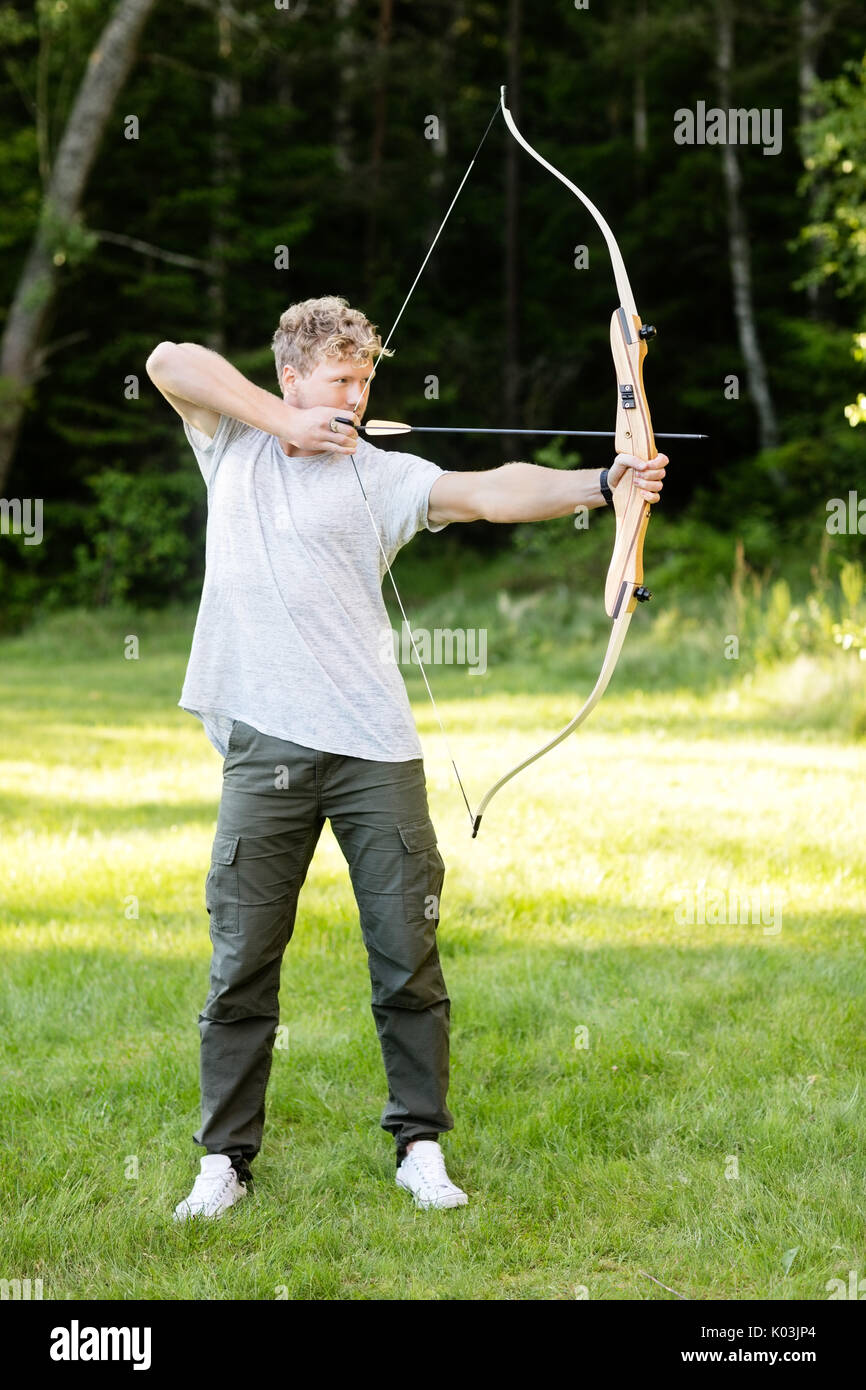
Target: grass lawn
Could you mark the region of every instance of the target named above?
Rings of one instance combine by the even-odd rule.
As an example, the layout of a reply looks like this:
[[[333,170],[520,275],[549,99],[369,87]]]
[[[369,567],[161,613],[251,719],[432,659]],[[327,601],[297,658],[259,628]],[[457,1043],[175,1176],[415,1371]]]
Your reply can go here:
[[[42,1279],[45,1299],[673,1299],[827,1299],[826,1281],[866,1275],[863,1057],[865,879],[862,798],[866,753],[820,713],[820,673],[801,664],[747,682],[733,672],[702,687],[652,675],[649,629],[632,636],[606,699],[576,736],[515,780],[490,805],[475,843],[430,709],[415,678],[410,684],[425,751],[431,807],[447,869],[439,945],[452,1006],[452,1131],[442,1142],[451,1175],[471,1196],[466,1209],[421,1213],[394,1183],[393,1142],[378,1125],[386,1093],[360,933],[346,869],[327,828],[308,879],[283,969],[281,1004],[288,1046],[275,1051],[256,1193],[218,1222],[174,1225],[170,1214],[198,1171],[198,1012],[205,999],[210,948],[204,893],[222,766],[195,719],[177,708],[194,615],[189,609],[131,619],[114,614],[58,619],[0,646],[0,778],[3,1124],[1,1277]],[[499,661],[482,678],[445,668],[431,672],[459,766],[475,802],[500,773],[569,720],[588,691],[603,648],[597,640],[576,665],[568,652],[550,654],[550,680],[539,663]],[[140,636],[139,660],[123,659],[123,637]]]

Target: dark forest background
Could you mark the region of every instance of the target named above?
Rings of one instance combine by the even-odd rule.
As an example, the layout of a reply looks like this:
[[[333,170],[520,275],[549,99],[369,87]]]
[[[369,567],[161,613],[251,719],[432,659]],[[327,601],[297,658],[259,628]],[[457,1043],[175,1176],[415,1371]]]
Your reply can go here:
[[[708,443],[663,446],[672,458],[662,504],[667,547],[679,556],[679,578],[701,583],[730,572],[732,560],[807,585],[816,567],[859,565],[864,543],[859,530],[827,540],[827,502],[857,489],[863,474],[866,265],[866,24],[861,3],[811,0],[640,0],[532,5],[522,0],[294,0],[284,5],[196,0],[58,0],[0,6],[0,315],[0,498],[44,498],[44,542],[29,546],[10,527],[0,538],[0,625],[9,632],[51,607],[195,599],[204,565],[205,490],[177,418],[145,377],[144,361],[159,340],[199,342],[216,349],[259,384],[277,390],[270,339],[283,308],[310,295],[341,293],[387,332],[495,107],[503,81],[522,133],[601,208],[620,244],[643,320],[657,325],[644,376],[656,430],[708,433]],[[370,414],[422,423],[613,429],[615,399],[607,326],[617,295],[599,229],[580,204],[517,146],[498,117],[393,341],[395,356],[380,369]],[[783,147],[676,144],[675,111],[697,105],[781,110]],[[605,441],[503,452],[503,440],[452,436],[413,448],[449,468],[488,468],[514,456],[585,468],[610,462]],[[526,541],[506,527],[461,528],[462,553],[471,567],[526,553]],[[575,247],[589,247],[589,269],[574,268]]]

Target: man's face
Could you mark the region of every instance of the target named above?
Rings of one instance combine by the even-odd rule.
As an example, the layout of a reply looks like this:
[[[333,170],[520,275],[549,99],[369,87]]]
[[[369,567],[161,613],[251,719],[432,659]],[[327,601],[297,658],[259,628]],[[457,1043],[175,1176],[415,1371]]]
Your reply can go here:
[[[369,401],[369,391],[365,389],[372,380],[372,360],[363,363],[326,357],[320,361],[309,376],[301,378],[290,365],[283,369],[283,394],[288,403],[299,408],[318,406],[333,406],[338,413],[355,414],[362,418]]]

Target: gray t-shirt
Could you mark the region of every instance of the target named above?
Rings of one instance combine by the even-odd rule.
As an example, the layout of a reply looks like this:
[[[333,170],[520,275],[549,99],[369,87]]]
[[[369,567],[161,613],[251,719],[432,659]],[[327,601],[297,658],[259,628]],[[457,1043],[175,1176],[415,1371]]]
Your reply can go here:
[[[287,457],[277,438],[223,414],[212,440],[184,421],[184,429],[207,485],[208,507],[205,579],[180,706],[199,717],[212,744],[223,758],[234,719],[267,734],[322,751],[396,763],[422,756],[403,678],[394,659],[394,644],[381,587],[386,567],[349,455],[333,454]],[[445,470],[415,455],[383,451],[362,440],[353,456],[389,562],[420,529],[443,530],[427,521],[429,490]]]

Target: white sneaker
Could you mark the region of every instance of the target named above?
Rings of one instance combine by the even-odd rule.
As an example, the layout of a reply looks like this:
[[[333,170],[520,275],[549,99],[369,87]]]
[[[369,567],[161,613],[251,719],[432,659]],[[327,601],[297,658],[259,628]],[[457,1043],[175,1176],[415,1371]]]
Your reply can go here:
[[[219,1217],[230,1207],[246,1195],[246,1184],[240,1181],[228,1155],[224,1154],[209,1154],[201,1158],[199,1172],[190,1195],[178,1204],[174,1211],[174,1219],[180,1221],[199,1216]]]
[[[396,1181],[399,1186],[412,1193],[416,1206],[426,1209],[433,1208],[450,1208],[468,1204],[468,1195],[451,1182],[446,1172],[443,1154],[438,1142],[430,1140],[415,1141],[403,1160],[396,1174]]]

